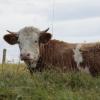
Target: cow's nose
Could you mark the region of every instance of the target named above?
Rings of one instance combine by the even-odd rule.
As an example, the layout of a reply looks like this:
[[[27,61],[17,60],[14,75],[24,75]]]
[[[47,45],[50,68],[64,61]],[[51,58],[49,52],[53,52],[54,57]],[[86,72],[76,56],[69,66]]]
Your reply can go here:
[[[30,53],[21,53],[20,56],[21,60],[29,60],[30,58]]]

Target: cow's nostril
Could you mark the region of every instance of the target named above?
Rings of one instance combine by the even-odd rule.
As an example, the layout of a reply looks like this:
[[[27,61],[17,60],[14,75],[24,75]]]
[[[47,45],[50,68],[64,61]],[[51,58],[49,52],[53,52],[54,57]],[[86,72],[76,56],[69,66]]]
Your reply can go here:
[[[24,55],[20,54],[21,57]]]
[[[20,54],[21,61],[22,60],[24,59],[24,55],[22,54]]]
[[[30,58],[30,53],[21,53],[20,56],[21,60],[31,59]]]
[[[30,56],[30,53],[28,53],[27,56]]]

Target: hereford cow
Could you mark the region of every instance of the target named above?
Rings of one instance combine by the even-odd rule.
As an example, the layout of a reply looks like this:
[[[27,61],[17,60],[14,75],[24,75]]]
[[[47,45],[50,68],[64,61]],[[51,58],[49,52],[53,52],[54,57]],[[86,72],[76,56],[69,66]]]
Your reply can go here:
[[[47,66],[49,66],[55,69],[55,68],[60,70],[61,71],[65,72],[68,71],[77,71],[77,70],[92,74],[93,75],[97,75],[100,71],[100,43],[81,44],[68,43],[56,40],[51,40],[52,35],[46,31],[48,31],[48,29],[44,30],[45,31],[40,31],[40,30],[34,27],[26,27],[17,32],[14,32],[8,31],[9,33],[4,36],[4,40],[10,44],[12,45],[17,44],[19,45],[20,51],[20,56],[21,60],[25,60],[23,61],[27,64],[28,68],[32,74],[35,70],[42,71],[43,69],[50,68]]]

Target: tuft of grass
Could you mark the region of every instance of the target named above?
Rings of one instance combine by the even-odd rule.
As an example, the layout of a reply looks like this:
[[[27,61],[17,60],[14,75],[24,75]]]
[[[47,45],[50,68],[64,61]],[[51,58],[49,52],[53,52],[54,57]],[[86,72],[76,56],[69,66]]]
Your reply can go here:
[[[0,65],[0,100],[100,100],[100,77],[96,78],[95,78],[90,75],[83,73],[77,73],[73,72],[65,73],[57,72],[53,70],[47,70],[43,72],[37,72],[33,74],[33,76],[30,75],[29,71],[25,68],[26,66],[22,64],[21,65],[13,64],[5,64],[4,66]]]

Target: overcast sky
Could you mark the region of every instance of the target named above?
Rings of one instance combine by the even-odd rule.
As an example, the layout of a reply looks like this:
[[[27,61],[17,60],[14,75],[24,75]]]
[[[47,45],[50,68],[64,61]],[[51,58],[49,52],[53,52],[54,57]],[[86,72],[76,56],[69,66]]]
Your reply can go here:
[[[3,35],[7,33],[6,30],[17,31],[23,27],[26,26],[34,26],[40,28],[41,30],[46,28],[49,27],[50,27],[49,33],[50,32],[52,32],[52,23],[53,25],[53,38],[69,42],[85,42],[83,41],[92,42],[96,41],[95,42],[100,40],[100,0],[0,0],[0,60],[1,62],[2,54],[2,50],[3,48],[7,48],[7,59],[11,59],[16,58],[18,59],[19,55],[19,49],[17,45],[13,46],[11,46],[5,42],[4,41],[2,37],[3,37]],[[53,7],[54,8],[54,15],[53,13]],[[53,3],[54,1],[54,5]]]

